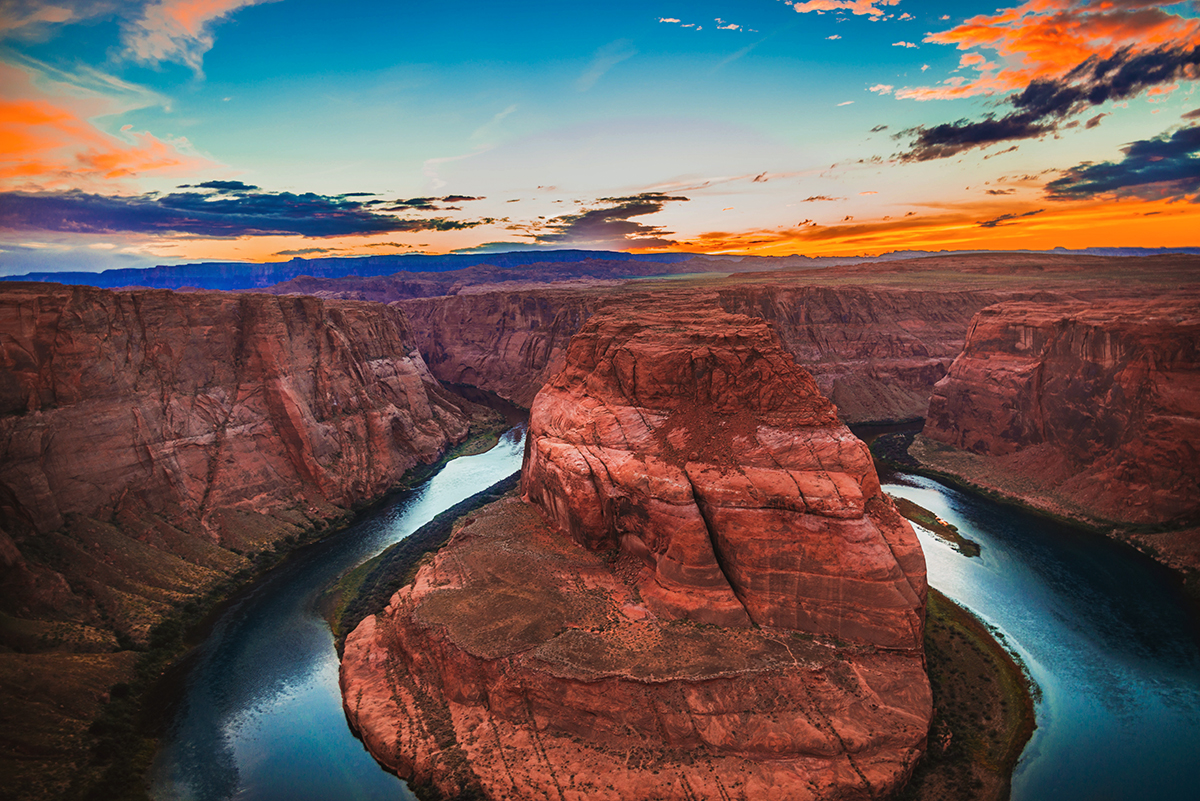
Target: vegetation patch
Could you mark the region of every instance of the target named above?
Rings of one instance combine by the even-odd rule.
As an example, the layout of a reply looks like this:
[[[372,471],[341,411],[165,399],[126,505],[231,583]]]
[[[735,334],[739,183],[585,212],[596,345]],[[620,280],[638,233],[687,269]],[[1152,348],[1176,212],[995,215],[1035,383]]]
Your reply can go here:
[[[969,557],[978,557],[982,551],[979,544],[961,535],[957,527],[943,520],[934,513],[910,500],[900,497],[890,496],[899,511],[904,517],[930,531],[937,537],[951,545],[958,552]]]
[[[1024,670],[983,622],[936,590],[929,589],[925,635],[927,666],[933,694],[934,712],[927,753],[917,767],[910,782],[897,797],[898,801],[995,801],[1008,798],[1014,768],[1035,727],[1033,687]]]

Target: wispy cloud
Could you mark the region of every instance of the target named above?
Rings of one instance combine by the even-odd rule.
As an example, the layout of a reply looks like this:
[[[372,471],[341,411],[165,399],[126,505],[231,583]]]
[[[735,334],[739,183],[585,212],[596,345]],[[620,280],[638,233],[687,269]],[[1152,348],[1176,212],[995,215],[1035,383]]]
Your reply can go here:
[[[978,226],[982,228],[993,228],[1003,225],[1009,225],[1020,219],[1042,214],[1046,209],[1038,209],[1020,213],[1006,213],[992,219],[979,222]]]
[[[214,45],[213,27],[220,21],[241,8],[274,0],[156,0],[145,5],[138,16],[131,16],[122,23],[122,42],[131,58],[142,63],[179,62],[193,69],[197,74],[201,73],[203,57]]]
[[[901,158],[910,161],[921,161],[949,157],[976,148],[1002,142],[1040,137],[1053,132],[1068,119],[1106,102],[1131,98],[1154,86],[1169,83],[1200,70],[1200,45],[1186,46],[1169,45],[1146,51],[1123,50],[1107,58],[1092,57],[1079,64],[1062,78],[1033,80],[1022,92],[1006,98],[1005,103],[1014,110],[1000,118],[990,116],[978,121],[960,120],[930,127],[918,126],[902,133],[914,135],[913,145]]]
[[[576,81],[576,87],[581,93],[589,90],[613,67],[637,54],[632,42],[626,39],[621,39],[610,43],[596,51],[589,65]]]
[[[888,15],[884,8],[898,5],[901,0],[809,0],[805,2],[798,2],[790,3],[795,11],[802,13],[837,11],[849,12],[855,15],[883,18]]]
[[[893,43],[892,44],[893,47],[914,48],[918,48],[918,45],[914,43],[901,40]]]
[[[891,94],[894,88],[892,85],[884,84],[877,84],[869,87],[869,91],[883,95]]]
[[[597,202],[605,204],[603,207],[554,218],[543,224],[531,227],[530,233],[539,244],[626,248],[658,248],[674,246],[676,241],[666,238],[672,234],[659,226],[646,225],[631,219],[656,213],[662,210],[667,203],[688,201],[687,197],[650,192],[632,196],[600,198]]]
[[[1183,13],[1191,3],[1160,3],[1147,0],[1117,0],[1113,2],[1081,3],[1070,0],[1031,0],[1022,5],[998,10],[994,15],[978,15],[946,31],[928,34],[925,43],[952,45],[961,50],[981,49],[993,51],[999,60],[980,58],[972,64],[980,73],[965,81],[946,80],[941,85],[906,89],[897,94],[902,98],[939,99],[1007,92],[1023,88],[1038,80],[1062,80],[1086,60],[1100,61],[1119,56],[1129,57],[1170,47],[1188,49],[1200,44],[1200,20]],[[1181,13],[1171,13],[1172,5]]]

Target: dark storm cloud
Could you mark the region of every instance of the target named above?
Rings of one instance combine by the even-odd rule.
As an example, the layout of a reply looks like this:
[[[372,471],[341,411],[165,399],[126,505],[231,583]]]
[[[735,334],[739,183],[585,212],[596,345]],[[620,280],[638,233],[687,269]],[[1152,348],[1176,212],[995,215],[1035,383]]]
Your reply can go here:
[[[990,116],[976,122],[964,119],[931,127],[919,126],[900,132],[896,137],[913,136],[911,148],[900,156],[903,161],[923,161],[951,157],[972,149],[1006,141],[1034,138],[1053,132],[1068,118],[1109,101],[1117,101],[1133,97],[1148,88],[1193,76],[1200,67],[1200,47],[1162,47],[1133,55],[1127,47],[1108,58],[1093,57],[1084,61],[1061,79],[1040,79],[1032,82],[1021,92],[1005,100],[1014,110],[1000,117]],[[1095,127],[1100,118],[1093,118],[1086,127]]]
[[[249,185],[239,181],[224,181],[214,180],[192,185],[180,185],[178,189],[207,189],[216,191],[222,193],[228,193],[247,192],[259,190],[260,187],[253,185]]]
[[[19,192],[0,193],[0,227],[12,230],[39,230],[84,233],[133,232],[147,234],[172,233],[204,237],[228,237],[266,235],[300,235],[308,237],[326,237],[412,231],[472,228],[482,222],[461,222],[443,218],[403,219],[383,212],[360,201],[341,196],[258,192],[239,182],[208,182],[204,192],[176,192],[164,195],[112,196],[90,194],[79,191],[31,193]]]
[[[667,247],[677,243],[663,236],[671,233],[658,226],[648,226],[630,219],[660,212],[668,202],[687,201],[687,197],[666,195],[659,193],[643,193],[636,196],[600,198],[597,202],[609,204],[606,208],[594,209],[577,214],[565,215],[549,220],[544,228],[536,234],[536,241],[541,244],[608,244],[621,247]]]
[[[1180,198],[1197,195],[1200,188],[1200,127],[1189,127],[1175,131],[1172,135],[1136,141],[1123,148],[1124,158],[1119,162],[1084,163],[1066,171],[1062,177],[1050,182],[1045,187],[1050,199],[1080,199],[1109,194],[1147,199]]]

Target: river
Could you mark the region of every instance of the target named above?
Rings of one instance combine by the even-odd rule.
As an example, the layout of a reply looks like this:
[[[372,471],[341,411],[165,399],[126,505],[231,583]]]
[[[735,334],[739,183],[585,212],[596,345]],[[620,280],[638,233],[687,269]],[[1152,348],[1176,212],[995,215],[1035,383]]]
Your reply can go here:
[[[918,528],[933,585],[981,616],[1024,661],[1041,691],[1036,707],[1039,726],[1015,773],[1014,801],[1118,801],[1195,798],[1195,761],[1200,741],[1200,649],[1196,622],[1168,572],[1128,548],[914,476],[884,473],[885,488],[933,510],[983,547],[981,558],[966,558]],[[520,468],[524,429],[514,429],[489,453],[457,459],[423,485],[373,510],[337,536],[299,551],[226,609],[194,656],[153,772],[153,797],[162,801],[382,799],[412,799],[402,781],[382,771],[348,730],[341,708],[333,640],[316,606],[323,589],[339,575],[407,535],[446,508]]]
[[[342,710],[338,681],[338,659],[330,632],[317,606],[324,589],[342,574],[400,540],[449,507],[519,470],[523,456],[524,426],[511,428],[494,448],[483,454],[455,459],[425,483],[378,506],[337,535],[297,551],[224,610],[204,642],[190,659],[179,701],[152,770],[152,797],[160,801],[392,801],[415,798],[400,779],[383,771],[349,730]]]
[[[1037,728],[1014,773],[1013,801],[1183,801],[1198,798],[1196,771],[1200,754],[1200,639],[1197,621],[1171,573],[1128,546],[948,487],[930,478],[882,472],[886,492],[910,499],[940,516],[982,547],[979,558],[967,558],[916,525],[926,558],[930,584],[971,610],[1003,635],[1002,641],[1022,659],[1041,692],[1035,702]]]

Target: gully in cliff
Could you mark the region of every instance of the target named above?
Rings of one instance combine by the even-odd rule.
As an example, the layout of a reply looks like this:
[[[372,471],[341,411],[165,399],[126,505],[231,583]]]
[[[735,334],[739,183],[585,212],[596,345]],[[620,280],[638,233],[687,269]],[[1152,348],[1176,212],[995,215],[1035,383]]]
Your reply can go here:
[[[340,678],[347,717],[378,760],[413,783],[452,797],[476,792],[495,799],[875,798],[902,785],[924,748],[932,710],[922,650],[926,587],[924,559],[913,531],[882,493],[869,453],[762,320],[722,312],[711,297],[673,303],[654,296],[600,310],[569,343],[564,370],[540,392],[532,407],[520,498],[509,497],[464,520],[452,539],[378,615],[367,617],[347,639]]]

